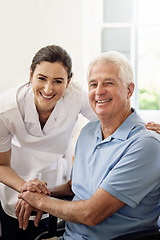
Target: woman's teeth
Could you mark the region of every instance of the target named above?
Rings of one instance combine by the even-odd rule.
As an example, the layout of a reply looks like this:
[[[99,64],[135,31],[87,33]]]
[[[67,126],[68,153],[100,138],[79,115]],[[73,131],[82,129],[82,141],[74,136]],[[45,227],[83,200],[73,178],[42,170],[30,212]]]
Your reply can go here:
[[[45,98],[49,99],[53,98],[53,95],[51,96],[44,95],[42,92],[41,95]]]

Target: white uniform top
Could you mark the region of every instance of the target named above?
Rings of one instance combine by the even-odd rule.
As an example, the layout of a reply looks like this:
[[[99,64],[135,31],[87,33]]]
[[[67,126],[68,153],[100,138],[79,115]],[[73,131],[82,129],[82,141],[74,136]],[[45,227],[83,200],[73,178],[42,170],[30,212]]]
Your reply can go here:
[[[77,83],[70,83],[63,97],[59,100],[42,130],[40,124],[37,111],[34,102],[34,98],[31,86],[28,83],[18,88],[12,89],[0,95],[0,152],[4,152],[12,148],[11,165],[20,177],[27,181],[36,177],[47,182],[47,187],[50,188],[62,183],[64,169],[63,168],[63,157],[66,152],[72,135],[73,129],[78,118],[78,114],[81,113],[90,120],[94,120],[97,119],[89,104],[87,92],[81,89]],[[14,207],[17,201],[17,197],[18,193],[12,189],[2,184],[1,185],[1,201],[4,211],[9,215],[15,217]]]

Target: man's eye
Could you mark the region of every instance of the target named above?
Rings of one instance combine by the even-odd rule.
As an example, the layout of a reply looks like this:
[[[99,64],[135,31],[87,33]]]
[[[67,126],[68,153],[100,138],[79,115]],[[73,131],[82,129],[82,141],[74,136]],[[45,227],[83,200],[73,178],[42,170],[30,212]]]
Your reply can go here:
[[[112,82],[105,82],[105,85],[112,85],[114,83]]]
[[[98,85],[95,83],[93,83],[89,85],[90,88],[94,88]]]

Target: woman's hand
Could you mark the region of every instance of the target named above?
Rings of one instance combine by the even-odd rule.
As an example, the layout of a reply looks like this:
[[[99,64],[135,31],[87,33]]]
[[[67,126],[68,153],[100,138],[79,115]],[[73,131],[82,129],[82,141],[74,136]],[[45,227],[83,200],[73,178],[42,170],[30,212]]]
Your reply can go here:
[[[152,121],[148,122],[145,126],[148,130],[156,131],[159,135],[160,133],[160,124],[158,124]]]
[[[47,186],[47,183],[43,181],[41,181],[35,178],[36,179],[31,180],[27,182],[25,182],[20,191],[21,193],[25,191],[35,192],[42,193],[48,195],[50,194],[50,192],[46,186]]]
[[[15,207],[15,211],[17,218],[19,222],[19,227],[24,230],[27,228],[29,219],[30,216],[33,211],[36,212],[36,216],[34,221],[34,225],[37,226],[38,226],[38,224],[40,220],[43,213],[43,212],[37,209],[36,209],[30,205],[25,201],[22,199],[18,199],[17,203]]]

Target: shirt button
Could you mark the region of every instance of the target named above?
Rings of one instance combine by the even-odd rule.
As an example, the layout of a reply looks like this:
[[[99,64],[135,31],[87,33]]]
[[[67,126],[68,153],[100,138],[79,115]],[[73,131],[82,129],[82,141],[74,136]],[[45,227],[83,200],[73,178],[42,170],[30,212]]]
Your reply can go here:
[[[102,147],[99,145],[98,144],[97,149],[100,149]]]

